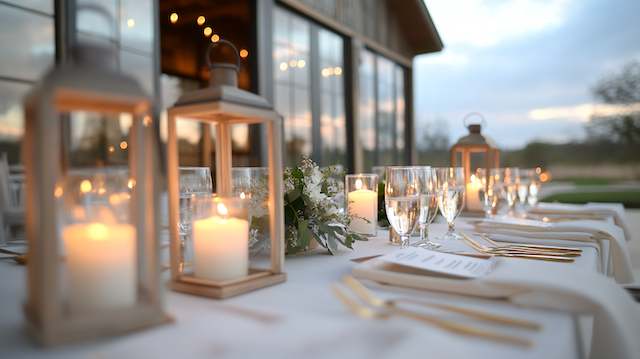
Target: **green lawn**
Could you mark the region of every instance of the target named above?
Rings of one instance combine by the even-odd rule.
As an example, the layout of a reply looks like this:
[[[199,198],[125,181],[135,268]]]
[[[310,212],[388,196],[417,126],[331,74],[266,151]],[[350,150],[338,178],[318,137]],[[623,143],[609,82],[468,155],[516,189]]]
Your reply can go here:
[[[597,192],[578,192],[557,194],[549,196],[543,199],[544,202],[551,202],[576,203],[599,202],[618,202],[623,203],[626,208],[640,208],[640,191],[601,191]]]

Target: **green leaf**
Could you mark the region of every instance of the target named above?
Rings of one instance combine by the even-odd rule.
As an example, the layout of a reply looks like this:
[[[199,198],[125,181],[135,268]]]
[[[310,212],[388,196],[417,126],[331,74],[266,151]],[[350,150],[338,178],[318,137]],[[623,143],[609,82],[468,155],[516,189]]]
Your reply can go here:
[[[303,248],[307,248],[309,245],[311,238],[311,232],[309,229],[309,222],[306,220],[302,220],[298,222],[298,230],[299,242],[298,246],[299,246]]]

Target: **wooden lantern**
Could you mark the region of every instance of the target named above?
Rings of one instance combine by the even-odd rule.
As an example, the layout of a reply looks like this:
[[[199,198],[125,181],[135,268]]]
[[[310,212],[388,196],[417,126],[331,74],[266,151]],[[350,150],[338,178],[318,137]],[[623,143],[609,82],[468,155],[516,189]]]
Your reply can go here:
[[[234,45],[227,41],[221,40],[211,44],[207,52],[207,60],[211,73],[210,85],[206,88],[183,94],[172,108],[168,108],[168,184],[171,243],[170,249],[171,263],[171,288],[177,291],[217,298],[225,298],[286,281],[286,275],[283,271],[284,253],[284,223],[282,181],[282,118],[264,98],[237,88],[237,77],[239,69],[239,55]],[[235,124],[260,124],[266,127],[268,187],[268,208],[270,232],[270,251],[268,268],[250,268],[247,276],[223,281],[215,281],[198,277],[187,269],[178,230],[180,218],[179,204],[179,168],[177,126],[177,121],[198,121],[212,126],[215,130],[215,180],[217,196],[223,197],[232,197],[232,155],[231,126]],[[219,46],[227,46],[236,56],[237,64],[210,62],[211,51]],[[234,241],[233,237],[224,240]]]
[[[159,142],[158,131],[154,130],[150,114],[151,102],[138,83],[115,69],[115,54],[111,49],[85,44],[77,44],[73,50],[73,63],[62,64],[50,70],[25,98],[26,129],[23,144],[23,160],[26,178],[26,234],[29,246],[28,259],[28,295],[24,313],[42,344],[49,345],[122,333],[165,322],[170,319],[164,314],[160,276],[157,214],[158,202],[157,182],[160,176],[156,164]],[[73,127],[88,116],[120,128],[123,120],[130,124],[128,141],[121,145],[124,164],[120,167],[76,167],[68,154],[71,149],[69,136]],[[77,200],[75,209],[84,217],[74,227],[64,225],[64,219],[71,214],[69,207],[61,204],[69,199]],[[95,217],[89,218],[89,207],[108,211],[104,223]],[[125,176],[117,191],[102,186],[107,182]],[[126,224],[116,225],[115,214],[125,216]],[[111,303],[100,295],[108,292],[113,299]],[[126,288],[126,294],[114,291],[121,285]],[[126,247],[125,254],[119,252],[118,246]],[[116,247],[105,248],[117,242]],[[127,295],[131,301],[122,300]]]
[[[450,149],[451,163],[452,167],[464,167],[466,191],[465,192],[465,212],[470,213],[483,213],[483,207],[480,201],[479,190],[484,184],[476,177],[475,172],[478,168],[485,168],[487,173],[493,168],[498,168],[500,161],[500,151],[491,139],[481,134],[482,124],[486,122],[481,114],[473,112],[465,116],[464,121],[464,125],[468,128],[469,132],[466,136],[461,137]],[[481,118],[481,123],[468,123],[467,121],[474,116]]]

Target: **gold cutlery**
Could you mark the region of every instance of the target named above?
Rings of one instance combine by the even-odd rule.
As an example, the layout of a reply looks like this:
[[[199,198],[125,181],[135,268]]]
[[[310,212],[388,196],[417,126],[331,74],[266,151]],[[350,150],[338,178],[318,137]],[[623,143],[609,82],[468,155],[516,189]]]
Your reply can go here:
[[[506,247],[529,248],[543,250],[563,252],[574,253],[582,254],[582,249],[574,247],[551,246],[547,245],[527,244],[519,243],[515,243],[505,244],[499,243],[491,239],[489,235],[482,233],[481,232],[480,237],[495,247]]]
[[[355,278],[351,276],[346,276],[342,279],[346,286],[352,290],[360,299],[371,306],[380,308],[395,307],[401,302],[411,304],[452,312],[483,321],[510,326],[512,326],[534,330],[540,330],[540,324],[533,322],[504,316],[482,311],[460,307],[448,304],[431,302],[409,298],[383,299],[378,297]]]
[[[516,258],[542,260],[560,262],[574,262],[574,258],[562,254],[546,252],[542,251],[526,250],[521,249],[517,250],[506,248],[490,248],[480,244],[470,238],[467,234],[461,233],[463,240],[474,249],[481,253],[490,254],[497,256]]]
[[[518,337],[488,331],[483,328],[475,327],[440,318],[430,315],[421,313],[417,313],[396,307],[386,307],[383,309],[374,309],[355,300],[343,292],[337,284],[332,284],[332,290],[335,296],[355,315],[365,319],[389,319],[392,315],[399,316],[423,322],[453,333],[480,338],[497,342],[526,347],[530,347],[532,343],[530,340]]]

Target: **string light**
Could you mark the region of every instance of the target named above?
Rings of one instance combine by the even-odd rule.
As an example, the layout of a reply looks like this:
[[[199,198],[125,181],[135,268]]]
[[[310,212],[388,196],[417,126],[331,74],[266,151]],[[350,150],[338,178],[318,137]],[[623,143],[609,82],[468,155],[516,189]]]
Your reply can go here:
[[[248,51],[245,49],[241,49],[239,53],[240,57],[243,58],[247,58],[248,56]]]
[[[206,19],[204,16],[198,16],[197,20],[197,24],[201,26],[205,23]]]
[[[204,35],[208,37],[209,36],[211,35],[213,31],[212,28],[207,26],[208,27],[205,27],[203,31]]]
[[[213,36],[211,38],[211,42],[215,42],[214,43],[219,41],[220,39],[219,35],[215,34],[213,34]]]
[[[135,25],[135,20],[133,18],[129,18],[127,21],[127,25],[129,28],[133,28]]]
[[[302,59],[297,61],[297,67],[300,68],[304,68],[306,66],[306,62]]]
[[[286,71],[288,68],[288,64],[285,62],[281,62],[283,63],[280,63],[279,67],[281,71]]]
[[[179,17],[177,13],[173,12],[175,13],[171,13],[170,18],[169,16],[170,22],[175,24],[178,20]]]

